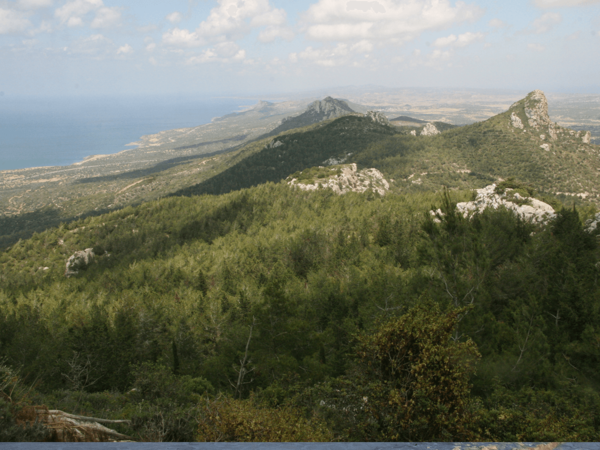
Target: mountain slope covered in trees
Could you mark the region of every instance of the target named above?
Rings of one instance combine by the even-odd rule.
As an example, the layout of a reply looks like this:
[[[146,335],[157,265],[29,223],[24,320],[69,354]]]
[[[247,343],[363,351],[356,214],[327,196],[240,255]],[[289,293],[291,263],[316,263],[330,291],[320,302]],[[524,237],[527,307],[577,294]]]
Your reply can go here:
[[[271,138],[240,151],[232,165],[213,178],[214,195],[171,196],[48,229],[0,251],[0,429],[10,439],[43,438],[43,430],[21,429],[18,420],[25,405],[43,405],[81,415],[131,421],[116,425],[117,431],[139,440],[184,441],[204,440],[391,441],[595,441],[600,439],[600,343],[599,230],[586,230],[585,223],[595,212],[594,205],[563,208],[560,195],[552,198],[557,216],[545,224],[530,224],[504,209],[485,211],[467,219],[456,210],[456,203],[473,198],[471,188],[515,173],[526,185],[513,180],[500,186],[554,193],[562,181],[549,177],[552,163],[583,184],[591,181],[576,162],[594,163],[596,147],[584,143],[583,136],[552,128],[558,138],[541,140],[540,134],[550,133],[551,124],[541,122],[530,97],[488,122],[419,138],[364,117],[347,116]],[[362,167],[377,167],[396,184],[384,197],[370,190],[339,195],[328,189],[305,191],[288,186],[285,176],[342,156]],[[96,256],[73,272],[64,271],[70,256],[85,249]]]

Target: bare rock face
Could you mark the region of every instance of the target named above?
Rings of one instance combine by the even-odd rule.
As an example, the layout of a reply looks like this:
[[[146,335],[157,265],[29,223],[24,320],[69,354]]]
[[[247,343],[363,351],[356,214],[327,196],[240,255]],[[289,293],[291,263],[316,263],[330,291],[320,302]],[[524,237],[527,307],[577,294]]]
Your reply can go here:
[[[80,251],[75,252],[72,256],[70,256],[66,263],[66,267],[65,276],[68,277],[78,274],[80,269],[85,269],[91,262],[94,259],[95,255],[92,248],[87,248],[86,250]]]
[[[544,93],[540,90],[534,90],[525,98],[524,107],[527,118],[530,126],[536,129],[543,127],[549,127],[552,123],[548,114],[548,103]]]
[[[600,213],[597,213],[595,217],[592,219],[587,220],[585,224],[585,230],[589,232],[593,232],[594,231],[598,228],[598,224],[600,224]]]
[[[546,203],[534,198],[524,197],[517,193],[511,194],[511,189],[507,189],[503,195],[496,192],[496,185],[492,184],[482,189],[477,190],[477,196],[474,201],[458,203],[457,210],[462,213],[465,218],[477,213],[483,212],[487,208],[497,209],[503,207],[513,212],[524,220],[529,222],[543,224],[556,216],[554,209]]]
[[[365,117],[369,118],[375,122],[384,125],[391,125],[388,119],[383,113],[376,111],[368,111],[365,115]]]
[[[440,131],[431,123],[427,123],[423,128],[420,134],[422,136],[431,136],[435,135],[440,134]]]
[[[516,128],[523,129],[524,127],[522,122],[520,118],[513,112],[511,115],[511,122],[512,126]]]
[[[357,165],[353,163],[345,165],[326,168],[331,171],[331,176],[325,178],[321,178],[316,182],[308,184],[300,182],[295,178],[288,181],[288,185],[308,191],[324,188],[332,189],[336,194],[341,195],[350,192],[355,192],[362,193],[370,189],[378,193],[383,196],[389,189],[389,184],[381,172],[373,168],[357,171]]]
[[[587,131],[582,138],[582,142],[585,144],[590,144],[591,142],[591,133],[588,131]]]

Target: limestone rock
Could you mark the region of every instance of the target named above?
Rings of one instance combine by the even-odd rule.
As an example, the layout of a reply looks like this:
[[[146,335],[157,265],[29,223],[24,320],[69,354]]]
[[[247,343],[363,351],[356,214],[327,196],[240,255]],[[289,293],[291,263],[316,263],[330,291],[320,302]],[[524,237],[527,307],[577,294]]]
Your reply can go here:
[[[521,119],[517,116],[515,112],[512,112],[511,117],[511,122],[512,126],[516,128],[523,129],[524,127],[522,122]]]
[[[539,146],[546,151],[550,151],[550,145],[546,143]]]
[[[66,267],[65,276],[68,277],[78,274],[80,269],[85,269],[91,262],[94,259],[95,255],[92,248],[88,248],[84,250],[76,252],[70,256],[66,263]]]
[[[389,184],[381,172],[373,168],[357,171],[357,165],[353,163],[345,165],[327,168],[332,172],[330,177],[321,179],[315,183],[307,184],[299,182],[295,177],[288,181],[288,185],[308,191],[317,190],[321,188],[328,188],[333,190],[336,194],[341,195],[350,192],[355,192],[362,193],[370,189],[378,193],[383,196],[389,189]]]
[[[582,142],[586,144],[590,144],[591,142],[591,133],[588,131],[587,131],[582,138]]]
[[[368,111],[365,115],[365,117],[369,118],[375,122],[384,125],[391,125],[387,117],[382,113],[378,111]]]
[[[411,130],[410,134],[413,136],[416,136],[417,135],[416,130]]]
[[[513,212],[524,220],[529,222],[543,224],[556,216],[554,209],[549,205],[537,199],[528,197],[523,197],[516,193],[510,197],[510,188],[503,194],[496,193],[496,185],[492,184],[482,189],[477,190],[477,196],[474,201],[458,203],[457,210],[462,213],[465,218],[477,213],[483,212],[487,208],[497,209],[503,207]]]
[[[269,143],[265,145],[265,149],[270,149],[279,147],[283,145],[284,145],[281,141],[275,140],[274,140]]]
[[[524,107],[528,120],[530,126],[537,129],[543,126],[550,126],[551,122],[548,113],[548,103],[544,93],[540,90],[533,90],[525,99]]]
[[[587,220],[585,224],[585,230],[589,232],[593,232],[594,231],[598,228],[598,224],[600,224],[600,213],[597,213],[595,217],[592,219]]]
[[[423,128],[420,134],[422,136],[431,136],[435,135],[440,134],[440,131],[431,123],[427,123]]]

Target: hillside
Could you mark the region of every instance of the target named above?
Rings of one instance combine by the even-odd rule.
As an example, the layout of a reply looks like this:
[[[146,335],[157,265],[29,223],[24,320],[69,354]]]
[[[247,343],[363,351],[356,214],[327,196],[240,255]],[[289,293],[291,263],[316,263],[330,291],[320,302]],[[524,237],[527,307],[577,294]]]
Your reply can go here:
[[[595,418],[600,405],[597,339],[597,237],[584,231],[578,211],[561,210],[547,227],[524,222],[508,211],[490,211],[466,220],[453,203],[472,199],[471,191],[452,192],[451,196],[428,192],[379,195],[369,191],[339,195],[328,189],[308,191],[273,182],[219,196],[170,197],[50,229],[0,252],[0,390],[15,399],[83,415],[132,420],[117,430],[138,440],[213,440],[226,431],[229,440],[248,440],[248,435],[229,427],[229,422],[272,439],[295,428],[288,440],[384,441],[389,440],[564,441],[600,439],[600,428]],[[389,345],[411,345],[410,372],[402,379],[409,399],[420,399],[413,409],[402,409],[396,386],[398,378],[384,364],[400,364],[385,348]],[[66,272],[66,264],[82,250],[91,258]],[[427,406],[432,399],[443,403],[433,411]],[[434,219],[429,211],[433,205],[441,211]],[[427,427],[414,420],[427,415]]]
[[[356,114],[328,121],[315,128],[275,138],[263,148],[219,174],[195,186],[178,191],[176,195],[220,194],[270,181],[276,182],[304,168],[330,164],[334,161],[357,164],[361,168],[376,168],[392,181],[392,190],[401,191],[439,190],[444,187],[467,189],[480,188],[495,181],[511,178],[515,178],[532,186],[543,194],[560,198],[565,202],[585,200],[598,205],[600,200],[596,186],[600,168],[599,148],[590,143],[590,134],[562,128],[549,120],[546,98],[541,91],[535,91],[506,111],[483,122],[457,128],[434,121],[436,135],[422,136],[422,127],[393,127]]]

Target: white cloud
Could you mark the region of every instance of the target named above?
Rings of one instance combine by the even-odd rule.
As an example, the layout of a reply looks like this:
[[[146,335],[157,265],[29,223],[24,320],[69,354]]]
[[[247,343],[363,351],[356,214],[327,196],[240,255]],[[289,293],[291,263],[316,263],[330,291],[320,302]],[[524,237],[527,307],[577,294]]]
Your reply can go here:
[[[52,0],[18,0],[16,4],[18,8],[22,9],[31,10],[39,9],[40,8],[52,6],[53,2]]]
[[[9,9],[6,9],[0,8],[0,34],[15,34],[23,32],[33,25],[31,23],[22,13]]]
[[[134,52],[134,50],[129,44],[125,44],[117,49],[117,55],[126,55],[130,54]]]
[[[254,29],[263,28],[260,32],[258,38],[260,42],[267,43],[278,39],[291,40],[294,36],[293,30],[286,26],[287,14],[283,9],[272,8],[268,0],[218,0],[218,6],[212,9],[208,17],[201,23],[195,31],[176,28],[162,35],[163,41],[170,46],[183,48],[204,45],[209,42],[217,43],[222,42],[236,41],[246,36]],[[192,62],[205,62],[214,60],[215,56],[207,49],[207,53],[192,57]]]
[[[588,5],[593,4],[600,3],[600,0],[534,0],[535,5],[541,8],[571,7],[578,6]]]
[[[146,44],[146,51],[151,52],[153,52],[155,50],[156,46],[157,45],[153,42]]]
[[[95,12],[95,16],[91,23],[91,28],[106,28],[118,25],[121,18],[121,9],[118,7],[105,7],[102,0],[69,0],[61,7],[55,10],[55,16],[60,20],[61,24],[71,27],[78,27],[84,25],[84,17],[90,13]]]
[[[237,39],[248,33],[252,28],[270,25],[272,26],[284,24],[286,19],[286,12],[281,9],[276,9],[272,8],[268,0],[218,0],[219,6],[212,9],[208,18],[199,25],[197,32],[201,36],[218,40],[224,40]]]
[[[167,19],[170,23],[175,24],[179,23],[183,18],[182,14],[176,11],[172,13],[171,13],[166,16],[166,21]]]
[[[374,1],[320,0],[315,4],[311,5],[305,15],[307,37],[319,41],[346,41],[367,39],[388,41],[392,43],[401,43],[414,39],[424,31],[444,29],[454,24],[475,20],[483,14],[483,10],[475,5],[468,5],[460,1],[453,6],[449,0],[384,0]]]
[[[363,40],[358,42],[351,47],[351,51],[358,53],[368,53],[372,51],[374,47],[372,43],[367,40]]]
[[[79,17],[70,17],[67,21],[66,23],[68,27],[80,27],[84,25],[83,22],[83,20]]]
[[[65,51],[67,51],[71,54],[86,55],[92,57],[100,58],[114,54],[115,48],[116,47],[112,40],[100,34],[95,34],[84,38],[78,39],[69,47],[65,47]]]
[[[115,7],[110,8],[106,7],[101,7],[97,12],[95,17],[90,26],[93,28],[107,28],[115,26],[119,24],[121,19],[121,12],[119,8]]]
[[[177,27],[164,33],[162,37],[164,43],[170,46],[187,48],[198,47],[204,45],[205,41],[195,32],[191,32],[186,29],[180,29]]]
[[[499,19],[495,18],[488,22],[488,25],[493,28],[502,28],[506,26],[507,26],[505,22]]]
[[[148,61],[153,65],[156,66],[158,64],[157,60],[153,57],[150,57]]]
[[[294,32],[287,27],[270,26],[260,32],[258,37],[259,41],[263,43],[267,43],[272,42],[279,38],[288,41],[292,40],[294,37]]]
[[[436,39],[432,45],[436,47],[464,47],[472,43],[480,41],[484,39],[484,34],[480,32],[476,33],[468,32],[457,36],[453,34],[449,35],[449,36]]]
[[[227,42],[223,42],[216,45],[212,48],[207,49],[198,55],[188,58],[187,63],[190,64],[201,64],[213,62],[229,63],[232,62],[243,62],[246,58],[246,52],[242,49],[234,42],[229,41]]]
[[[313,48],[312,46],[307,47],[304,51],[290,54],[288,58],[290,62],[295,63],[300,61],[300,60],[325,67],[332,67],[344,65],[349,65],[358,66],[363,64],[356,59],[357,54],[362,54],[370,52],[373,48],[373,44],[368,41],[364,40],[352,45],[344,43],[339,43],[334,47]]]
[[[562,19],[561,15],[557,13],[549,13],[544,14],[540,17],[534,20],[532,24],[532,29],[534,33],[539,34],[545,33],[553,29],[556,25],[560,23]]]
[[[55,11],[55,15],[61,22],[63,24],[70,22],[74,24],[81,22],[82,23],[81,17],[91,12],[104,6],[102,0],[70,0]]]
[[[546,48],[542,45],[534,43],[530,43],[529,45],[528,43],[528,48],[533,51],[539,52],[543,52],[545,49]]]

